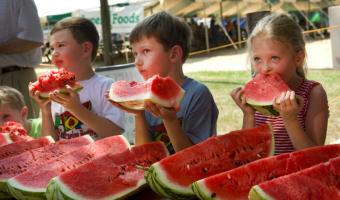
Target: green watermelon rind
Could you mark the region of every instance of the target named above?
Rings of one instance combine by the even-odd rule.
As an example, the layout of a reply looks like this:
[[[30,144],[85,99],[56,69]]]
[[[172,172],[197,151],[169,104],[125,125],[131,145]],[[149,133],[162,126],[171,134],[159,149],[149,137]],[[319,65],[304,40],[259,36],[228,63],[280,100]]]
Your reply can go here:
[[[42,92],[39,94],[39,98],[44,99],[48,99],[49,97],[50,92]],[[83,88],[84,87],[78,84],[74,87],[72,87],[72,90],[76,92],[78,92],[82,90]],[[68,91],[67,93],[66,88],[60,88],[62,89],[57,89],[58,92],[62,94],[68,94]]]
[[[212,191],[211,193],[207,187],[206,187],[204,183],[203,182],[202,184],[203,180],[200,180],[195,182],[192,185],[192,189],[196,195],[196,196],[200,198],[198,199],[207,200],[213,200],[217,198],[212,197]]]
[[[12,197],[11,196],[8,191],[8,186],[7,188],[6,180],[0,180],[0,199],[7,199],[8,197]]]
[[[76,200],[89,199],[85,196],[82,196],[78,194],[75,193],[58,178],[60,177],[54,177],[49,183],[47,188],[46,195],[47,199],[70,200]],[[132,195],[137,192],[145,186],[146,186],[146,182],[145,179],[141,179],[137,184],[135,187],[127,189],[126,190],[121,192],[114,195],[108,196],[104,198],[101,199],[103,200],[118,199],[123,199],[127,197]]]
[[[265,115],[274,116],[279,116],[279,112],[276,110],[274,108],[272,104],[273,103],[264,102],[260,103],[262,102],[250,101],[252,100],[247,100],[247,104],[249,105],[259,112]]]
[[[14,179],[12,179],[12,178],[8,180],[7,183],[8,190],[11,195],[17,199],[34,200],[42,200],[46,199],[45,192],[45,190],[40,189],[36,189],[25,186],[21,184]]]
[[[183,188],[183,187],[177,185],[170,182],[162,171],[162,169],[159,163],[159,162],[152,164],[149,170],[151,171],[154,184],[155,187],[157,188],[156,191],[159,194],[166,197],[176,199],[186,199],[194,197],[195,195],[190,187]]]
[[[257,185],[256,185],[252,187],[249,193],[248,199],[249,198],[251,200],[273,200],[273,198],[271,197],[266,193]]]

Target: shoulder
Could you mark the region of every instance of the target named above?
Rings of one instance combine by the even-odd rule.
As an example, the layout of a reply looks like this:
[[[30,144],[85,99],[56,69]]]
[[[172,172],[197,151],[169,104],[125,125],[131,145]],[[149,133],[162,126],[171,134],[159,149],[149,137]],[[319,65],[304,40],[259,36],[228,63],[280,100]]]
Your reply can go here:
[[[310,94],[310,98],[321,98],[325,97],[325,98],[327,97],[326,92],[322,85],[318,83],[319,84],[317,84],[311,89]]]
[[[101,86],[106,87],[111,86],[112,82],[113,84],[113,79],[97,74],[95,74],[93,78],[92,77],[88,83],[93,87],[99,87]]]
[[[201,95],[210,94],[210,91],[207,86],[198,81],[191,78],[188,78],[188,79],[184,85],[183,84],[183,89],[186,91],[193,93],[197,95]]]

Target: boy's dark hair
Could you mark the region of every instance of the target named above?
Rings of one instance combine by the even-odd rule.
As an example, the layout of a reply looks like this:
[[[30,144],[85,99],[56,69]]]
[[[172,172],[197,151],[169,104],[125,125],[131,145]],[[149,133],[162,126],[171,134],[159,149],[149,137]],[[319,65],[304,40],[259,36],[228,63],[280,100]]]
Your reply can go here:
[[[170,50],[173,46],[178,45],[182,48],[183,54],[182,61],[184,62],[187,58],[189,54],[191,43],[191,39],[192,35],[191,30],[188,24],[184,21],[179,18],[172,15],[164,11],[161,11],[146,18],[138,24],[132,31],[129,39],[131,44],[140,41],[144,37],[155,37],[159,43],[161,43],[166,50]]]
[[[52,35],[57,32],[62,30],[69,29],[72,34],[74,38],[78,43],[82,43],[87,41],[92,43],[93,45],[91,60],[94,61],[95,58],[97,53],[99,40],[99,35],[97,30],[94,24],[89,20],[85,18],[75,17],[69,17],[62,20],[58,21],[52,29],[50,33],[50,35]]]
[[[6,105],[10,106],[10,107],[19,111],[26,105],[24,101],[24,97],[23,96],[17,89],[7,86],[0,86],[0,104],[1,106]]]

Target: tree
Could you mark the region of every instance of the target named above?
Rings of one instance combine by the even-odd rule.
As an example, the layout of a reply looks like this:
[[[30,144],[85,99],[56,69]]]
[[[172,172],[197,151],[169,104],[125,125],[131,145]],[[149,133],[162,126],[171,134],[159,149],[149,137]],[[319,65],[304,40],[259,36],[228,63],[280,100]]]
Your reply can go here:
[[[105,65],[112,65],[114,64],[113,53],[112,45],[111,32],[110,9],[109,11],[108,1],[106,0],[100,0],[101,8],[100,6],[101,14],[101,18],[103,38],[104,50],[104,59]]]

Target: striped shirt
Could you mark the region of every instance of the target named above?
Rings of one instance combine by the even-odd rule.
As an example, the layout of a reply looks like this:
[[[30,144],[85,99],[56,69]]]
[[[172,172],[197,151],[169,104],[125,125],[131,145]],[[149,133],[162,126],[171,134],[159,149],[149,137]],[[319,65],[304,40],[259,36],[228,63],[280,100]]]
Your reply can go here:
[[[274,116],[266,116],[256,111],[255,116],[255,122],[256,126],[258,126],[265,123],[271,123],[274,132],[275,146],[275,155],[294,151],[295,149],[289,136],[284,124],[283,120],[280,115],[276,117]],[[320,83],[314,81],[308,80],[303,80],[303,81],[299,87],[296,92],[296,95],[298,95],[303,98],[304,102],[305,102],[303,107],[300,112],[299,112],[297,117],[300,124],[304,131],[306,130],[305,127],[305,120],[309,105],[309,97],[310,93],[313,88],[314,87]]]

